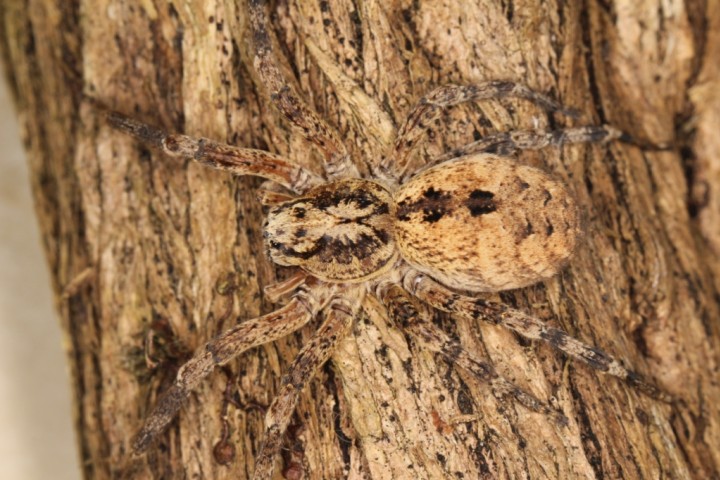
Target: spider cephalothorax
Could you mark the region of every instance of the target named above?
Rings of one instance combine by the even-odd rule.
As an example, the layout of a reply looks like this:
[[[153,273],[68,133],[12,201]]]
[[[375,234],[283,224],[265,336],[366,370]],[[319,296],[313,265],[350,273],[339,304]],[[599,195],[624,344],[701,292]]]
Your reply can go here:
[[[391,267],[398,254],[393,235],[393,224],[395,212],[394,202],[389,191],[376,182],[360,179],[349,179],[331,183],[315,188],[299,198],[288,201],[270,210],[264,232],[270,258],[279,265],[299,266],[309,273],[321,279],[332,282],[356,282],[374,278]]]
[[[420,100],[401,127],[391,153],[377,160],[367,160],[374,178],[361,178],[336,133],[296,96],[279,71],[266,27],[262,1],[249,1],[255,46],[255,69],[279,111],[325,154],[324,177],[269,152],[236,147],[181,135],[172,135],[117,113],[109,114],[110,124],[171,156],[182,157],[236,174],[264,177],[282,188],[266,189],[261,197],[270,208],[264,232],[269,258],[278,265],[294,267],[298,271],[287,280],[265,290],[270,298],[291,297],[285,305],[272,313],[243,322],[205,343],[179,371],[174,385],[166,392],[138,435],[133,448],[139,453],[169,424],[191,392],[216,366],[225,364],[249,348],[278,339],[302,327],[319,314],[324,321],[283,377],[280,392],[266,413],[267,430],[261,453],[256,460],[255,479],[269,479],[300,390],[329,357],[362,310],[371,311],[380,302],[395,323],[423,346],[489,384],[494,395],[509,395],[526,407],[566,422],[565,416],[503,378],[492,367],[438,328],[420,302],[462,318],[478,319],[506,327],[527,338],[546,341],[560,351],[599,370],[628,381],[649,395],[667,400],[665,395],[608,355],[516,309],[461,292],[494,292],[526,286],[555,275],[574,251],[580,231],[577,206],[563,184],[536,168],[521,165],[507,157],[517,150],[580,142],[601,142],[620,138],[620,132],[606,126],[587,126],[547,132],[514,132],[494,134],[428,163],[418,172],[410,172],[407,157],[442,109],[462,102],[512,96],[522,98],[554,111],[566,113],[557,102],[516,82],[492,81],[475,85],[439,87]]]

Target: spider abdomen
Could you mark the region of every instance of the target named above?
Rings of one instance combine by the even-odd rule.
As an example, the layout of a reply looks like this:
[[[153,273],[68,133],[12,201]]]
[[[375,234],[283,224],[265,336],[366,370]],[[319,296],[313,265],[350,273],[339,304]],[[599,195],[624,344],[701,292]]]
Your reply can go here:
[[[579,215],[574,200],[564,185],[539,169],[517,163],[510,159],[488,154],[477,154],[444,163],[419,174],[396,192],[395,239],[401,256],[416,268],[452,288],[478,292],[499,291],[527,286],[555,275],[572,254],[580,233]]]

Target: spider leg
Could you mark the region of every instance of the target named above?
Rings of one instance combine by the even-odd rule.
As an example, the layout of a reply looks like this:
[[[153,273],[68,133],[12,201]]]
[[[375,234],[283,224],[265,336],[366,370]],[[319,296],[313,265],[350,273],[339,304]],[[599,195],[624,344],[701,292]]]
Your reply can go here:
[[[285,280],[274,284],[268,285],[263,288],[263,292],[268,299],[269,300],[274,303],[278,301],[281,297],[294,291],[307,280],[308,274],[302,270],[298,269],[294,274]]]
[[[668,403],[672,402],[671,396],[650,384],[639,375],[623,366],[619,361],[602,351],[578,340],[562,330],[548,326],[536,318],[518,310],[513,309],[499,303],[457,294],[424,275],[417,272],[410,272],[405,278],[404,285],[406,289],[423,301],[440,310],[452,313],[466,319],[479,319],[486,322],[506,327],[529,339],[544,341],[572,358],[579,360],[597,370],[624,380],[651,397]]]
[[[521,389],[498,374],[492,365],[479,359],[462,347],[460,343],[438,328],[421,313],[411,296],[402,288],[394,284],[385,284],[378,287],[378,296],[387,309],[390,317],[396,324],[411,335],[422,345],[430,350],[441,354],[448,362],[458,365],[480,380],[489,384],[495,396],[499,398],[510,396],[523,406],[531,410],[551,416],[561,425],[565,425],[569,422],[565,416],[537,398]]]
[[[266,206],[275,206],[288,201],[295,199],[294,195],[278,191],[280,189],[272,182],[265,182],[257,190],[256,198],[260,201],[261,205]]]
[[[511,156],[521,150],[535,150],[544,148],[548,146],[559,146],[564,144],[581,143],[604,143],[618,139],[623,140],[626,136],[622,131],[607,125],[586,126],[555,130],[544,132],[521,130],[495,133],[484,137],[479,140],[457,148],[428,162],[427,167],[433,166],[458,157],[478,153],[492,153],[503,156]]]
[[[523,98],[549,111],[557,111],[566,115],[575,116],[576,112],[565,108],[555,100],[550,97],[531,89],[523,84],[505,81],[490,81],[484,83],[460,86],[454,85],[447,85],[435,89],[417,103],[410,112],[407,118],[399,130],[394,149],[395,154],[387,158],[382,167],[385,171],[390,171],[399,177],[404,173],[410,154],[424,135],[428,126],[438,117],[444,108],[471,101],[509,97]],[[394,164],[389,163],[394,160]]]
[[[298,401],[299,394],[307,383],[326,362],[334,351],[337,345],[349,331],[353,323],[358,307],[336,301],[330,305],[326,319],[312,338],[302,349],[291,365],[288,372],[283,376],[279,393],[272,403],[266,415],[266,430],[264,436],[264,441],[256,461],[253,480],[271,480],[276,458],[282,445],[283,438]]]
[[[237,147],[225,144],[221,144],[205,138],[194,138],[179,134],[169,134],[161,130],[116,112],[108,112],[109,125],[130,135],[144,143],[160,150],[169,156],[190,159],[202,164],[238,175],[248,175],[262,177],[275,182],[294,192],[301,193],[311,187],[322,183],[321,179],[313,173],[290,161],[266,151]]]
[[[280,70],[267,27],[267,20],[265,12],[266,0],[249,0],[249,15],[252,28],[255,53],[254,66],[263,84],[267,89],[273,102],[280,112],[284,116],[299,129],[302,135],[321,150],[325,158],[325,169],[329,176],[333,177],[348,176],[358,176],[357,168],[351,163],[346,149],[339,139],[338,133],[324,121],[310,108],[302,101],[285,78]]]
[[[305,325],[320,310],[324,303],[323,298],[315,298],[308,292],[301,291],[285,306],[271,313],[242,323],[228,330],[208,342],[197,350],[192,358],[180,368],[174,384],[161,397],[134,440],[133,449],[135,453],[141,453],[148,447],[155,437],[163,431],[172,420],[191,393],[213,370],[217,366],[223,365],[250,348],[270,342],[285,336]]]

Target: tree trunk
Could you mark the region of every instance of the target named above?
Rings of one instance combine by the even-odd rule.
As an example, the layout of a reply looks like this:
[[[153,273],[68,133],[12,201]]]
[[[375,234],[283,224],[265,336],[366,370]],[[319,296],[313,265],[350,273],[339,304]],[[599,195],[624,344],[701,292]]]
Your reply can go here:
[[[568,183],[582,207],[587,233],[575,257],[557,278],[534,287],[502,295],[502,299],[612,354],[682,400],[673,406],[662,404],[543,345],[524,342],[502,328],[442,317],[438,321],[468,348],[490,359],[506,377],[562,410],[571,420],[567,428],[511,402],[494,399],[485,385],[420,348],[380,316],[361,319],[330,362],[303,392],[277,468],[277,478],[546,478],[720,478],[719,294],[720,282],[720,1],[543,1],[290,0],[271,2],[271,29],[277,36],[285,71],[306,101],[340,131],[354,159],[377,155],[393,134],[374,120],[372,109],[349,94],[346,79],[356,83],[397,126],[417,99],[437,85],[509,78],[551,93],[582,112],[578,120],[556,117],[557,125],[609,123],[650,144],[672,143],[673,149],[661,152],[626,144],[573,146],[520,155],[520,161],[544,167]],[[73,374],[78,442],[86,478],[248,478],[263,431],[264,410],[276,393],[280,377],[317,324],[283,340],[254,349],[210,376],[147,456],[132,457],[129,444],[150,409],[192,350],[232,324],[274,309],[261,289],[285,274],[265,259],[262,238],[263,209],[255,198],[256,179],[236,178],[190,163],[179,164],[109,128],[88,97],[165,129],[276,152],[317,170],[321,157],[273,108],[252,67],[246,0],[4,0],[0,5],[0,47],[17,105],[31,166],[34,195]],[[433,128],[424,155],[433,156],[495,130],[550,128],[553,117],[524,101],[485,102],[453,108]]]

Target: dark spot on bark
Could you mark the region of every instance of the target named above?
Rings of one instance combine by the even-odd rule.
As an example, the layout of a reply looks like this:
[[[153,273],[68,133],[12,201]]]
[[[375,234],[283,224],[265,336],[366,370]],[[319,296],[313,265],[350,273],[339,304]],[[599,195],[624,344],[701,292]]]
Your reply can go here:
[[[650,425],[650,419],[647,413],[642,410],[642,409],[638,408],[637,407],[635,411],[636,417],[641,424],[646,426]]]
[[[441,351],[448,361],[453,362],[457,359],[462,352],[462,348],[456,342],[448,341],[441,347]]]
[[[307,234],[307,230],[303,228],[299,228],[295,233],[295,236],[298,238],[302,238],[306,236]]]
[[[458,391],[456,398],[456,402],[459,411],[463,414],[470,414],[474,413],[473,404],[472,398],[467,390],[467,386],[465,388]]]
[[[408,377],[412,378],[413,374],[413,370],[412,363],[411,359],[408,358],[408,359],[402,362],[402,365],[403,369],[408,376]]]
[[[518,186],[521,191],[527,190],[530,186],[530,184],[521,179],[518,178]]]
[[[491,213],[497,210],[497,206],[494,200],[494,193],[478,189],[473,191],[465,202],[465,206],[469,209],[472,216],[474,217],[485,214]]]
[[[295,218],[299,219],[303,219],[305,217],[306,211],[305,209],[301,207],[298,207],[293,210],[293,214]]]

